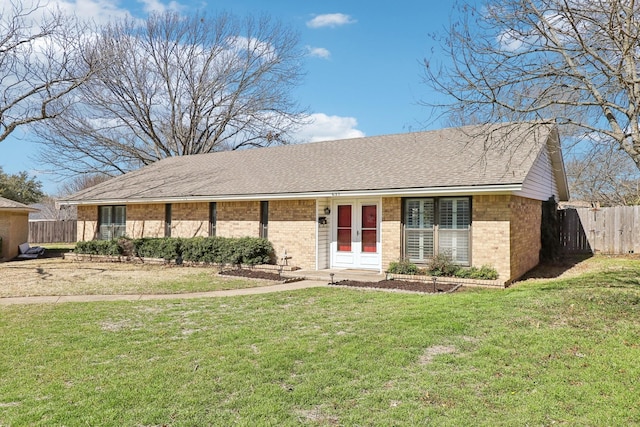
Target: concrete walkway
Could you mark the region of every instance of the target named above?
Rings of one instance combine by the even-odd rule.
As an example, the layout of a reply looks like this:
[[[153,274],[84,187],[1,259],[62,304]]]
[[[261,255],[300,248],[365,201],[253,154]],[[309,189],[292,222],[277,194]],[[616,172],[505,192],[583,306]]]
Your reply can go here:
[[[302,280],[302,281],[258,287],[215,291],[174,294],[143,294],[121,295],[84,295],[50,296],[14,297],[0,298],[0,306],[19,304],[39,304],[52,303],[83,302],[124,301],[168,300],[237,296],[263,294],[276,292],[291,291],[316,287],[328,286],[327,281],[309,280]]]

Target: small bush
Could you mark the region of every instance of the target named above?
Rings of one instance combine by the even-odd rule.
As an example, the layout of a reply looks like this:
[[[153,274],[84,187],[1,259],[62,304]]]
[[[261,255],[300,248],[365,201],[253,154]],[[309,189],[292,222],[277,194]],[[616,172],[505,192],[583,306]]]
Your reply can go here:
[[[486,280],[494,280],[498,278],[498,274],[496,270],[492,266],[484,265],[479,268],[475,267],[471,267],[467,269],[460,269],[456,274],[457,277]]]
[[[161,258],[167,260],[178,259],[182,254],[182,239],[178,238],[170,238],[148,238],[134,239],[133,243],[135,255],[144,258]]]
[[[413,263],[408,260],[402,260],[396,261],[390,263],[387,272],[394,274],[398,274],[413,275],[420,274],[420,271],[416,264]]]
[[[429,263],[427,269],[429,274],[436,276],[453,276],[460,267],[454,264],[450,256],[444,253],[440,253],[433,257]]]
[[[85,241],[77,242],[75,252],[79,254],[100,255],[118,256],[122,254],[122,247],[118,245],[118,240],[94,240],[92,241]]]

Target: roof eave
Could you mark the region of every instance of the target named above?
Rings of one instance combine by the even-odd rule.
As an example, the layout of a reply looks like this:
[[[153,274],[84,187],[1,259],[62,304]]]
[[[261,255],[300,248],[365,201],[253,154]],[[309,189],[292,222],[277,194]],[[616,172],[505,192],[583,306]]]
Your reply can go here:
[[[352,190],[308,192],[284,193],[266,193],[221,195],[187,196],[152,198],[93,199],[89,200],[62,200],[58,202],[62,205],[113,205],[136,204],[171,203],[230,201],[265,200],[278,200],[332,198],[377,197],[438,196],[453,196],[483,194],[509,194],[522,190],[522,183],[513,183],[509,184],[502,184],[471,186],[437,187],[403,188],[396,189]]]
[[[0,207],[0,211],[3,212],[23,212],[21,213],[27,212],[25,213],[39,212],[39,210],[34,208],[29,208],[9,207]]]

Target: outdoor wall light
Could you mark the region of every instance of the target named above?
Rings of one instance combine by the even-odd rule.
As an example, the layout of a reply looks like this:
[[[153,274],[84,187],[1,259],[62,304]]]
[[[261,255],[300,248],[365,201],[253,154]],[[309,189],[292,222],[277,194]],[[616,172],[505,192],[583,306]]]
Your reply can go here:
[[[331,213],[331,209],[329,207],[325,207],[324,209],[324,213],[327,215],[329,215]]]

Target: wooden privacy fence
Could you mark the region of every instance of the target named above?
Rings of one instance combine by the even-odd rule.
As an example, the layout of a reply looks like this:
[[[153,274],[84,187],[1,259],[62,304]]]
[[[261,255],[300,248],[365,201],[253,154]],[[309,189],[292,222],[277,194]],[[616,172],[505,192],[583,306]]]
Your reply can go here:
[[[640,253],[640,206],[615,206],[617,207],[565,209],[560,211],[560,232],[561,244],[565,253],[574,254],[584,253],[621,254]]]
[[[76,242],[77,236],[77,221],[73,220],[66,221],[29,221],[29,242],[34,243],[72,243]]]

